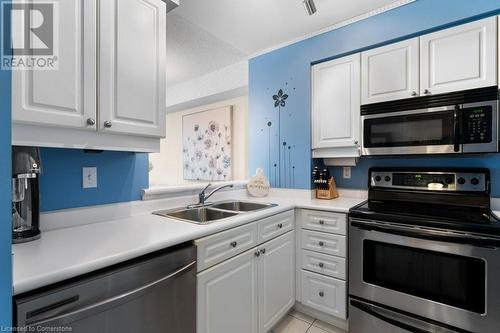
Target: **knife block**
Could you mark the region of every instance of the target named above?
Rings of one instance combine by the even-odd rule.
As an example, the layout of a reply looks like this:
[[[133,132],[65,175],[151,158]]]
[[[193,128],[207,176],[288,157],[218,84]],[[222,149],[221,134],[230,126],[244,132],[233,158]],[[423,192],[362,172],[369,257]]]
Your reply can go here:
[[[316,198],[319,199],[329,200],[334,199],[339,197],[338,190],[337,190],[335,181],[333,177],[330,177],[328,181],[327,188],[328,189],[316,189]]]

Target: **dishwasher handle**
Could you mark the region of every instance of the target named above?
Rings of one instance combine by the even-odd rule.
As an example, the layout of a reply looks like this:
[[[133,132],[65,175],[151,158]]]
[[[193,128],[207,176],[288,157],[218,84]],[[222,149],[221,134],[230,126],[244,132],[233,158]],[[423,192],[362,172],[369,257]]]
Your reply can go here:
[[[26,326],[37,326],[56,321],[62,321],[62,324],[69,323],[93,313],[97,313],[105,309],[113,308],[117,305],[125,303],[149,291],[149,290],[166,281],[174,278],[190,270],[196,265],[196,261],[192,261],[192,262],[164,277],[140,287],[119,295],[113,297],[70,312],[60,314],[31,323],[27,323]]]

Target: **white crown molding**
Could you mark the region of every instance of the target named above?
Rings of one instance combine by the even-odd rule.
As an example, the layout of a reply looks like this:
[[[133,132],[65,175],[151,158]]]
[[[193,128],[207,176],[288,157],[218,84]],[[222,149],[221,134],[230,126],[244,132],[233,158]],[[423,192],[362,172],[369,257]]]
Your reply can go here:
[[[293,44],[327,32],[329,32],[354,23],[383,13],[408,4],[415,2],[417,0],[399,0],[387,5],[357,16],[351,18],[340,22],[317,31],[310,33],[304,35],[288,41],[263,50],[253,54],[249,55],[249,60],[256,57]]]

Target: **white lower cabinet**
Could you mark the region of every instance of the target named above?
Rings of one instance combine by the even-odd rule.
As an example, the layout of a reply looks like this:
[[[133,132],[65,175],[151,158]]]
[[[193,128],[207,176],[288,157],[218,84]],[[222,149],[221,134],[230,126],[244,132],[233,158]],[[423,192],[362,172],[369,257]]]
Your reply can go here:
[[[314,273],[303,270],[301,279],[302,289],[302,303],[305,305],[331,315],[333,315],[342,319],[346,319],[346,309],[347,297],[346,282],[341,280]]]
[[[297,302],[307,309],[301,309],[310,315],[322,317],[330,321],[337,326],[346,326],[347,312],[347,223],[347,215],[341,213],[301,209],[297,211],[297,224],[302,227],[297,233],[297,245],[296,288]]]
[[[258,333],[258,262],[253,249],[198,274],[197,285],[197,332],[214,333],[231,333],[235,332],[246,333]]]
[[[197,316],[197,333],[266,333],[284,316],[295,303],[295,231],[289,232],[210,268],[198,274],[197,291],[198,295]]]

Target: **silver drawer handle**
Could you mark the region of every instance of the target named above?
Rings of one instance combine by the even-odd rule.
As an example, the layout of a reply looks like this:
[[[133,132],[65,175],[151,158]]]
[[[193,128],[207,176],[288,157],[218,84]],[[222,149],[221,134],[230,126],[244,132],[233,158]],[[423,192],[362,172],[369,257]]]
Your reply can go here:
[[[266,249],[264,248],[265,249],[261,249],[260,252],[261,254],[265,254],[266,253]]]
[[[322,225],[324,225],[325,221],[324,223],[324,220],[319,220],[319,224]]]
[[[107,128],[111,128],[112,126],[112,122],[110,121],[105,121],[104,123],[104,127]]]
[[[324,246],[325,245],[323,241],[319,241],[319,246]]]
[[[280,223],[276,226],[280,229],[283,228],[283,224],[281,223]]]
[[[324,292],[322,291],[320,291],[319,294],[320,297],[324,297]]]
[[[237,242],[235,241],[234,241],[230,243],[231,247],[235,248],[237,246]]]
[[[86,122],[88,126],[94,126],[96,122],[93,118],[88,118]]]
[[[324,266],[324,265],[321,261],[319,264],[320,269],[321,268],[325,267]]]
[[[259,252],[258,250],[254,252],[254,256],[257,257],[261,256],[260,255],[260,250]]]
[[[415,91],[413,91],[411,95],[412,96],[416,96],[419,94]]]
[[[428,95],[429,94],[431,93],[430,90],[426,89],[424,90],[424,94]]]

